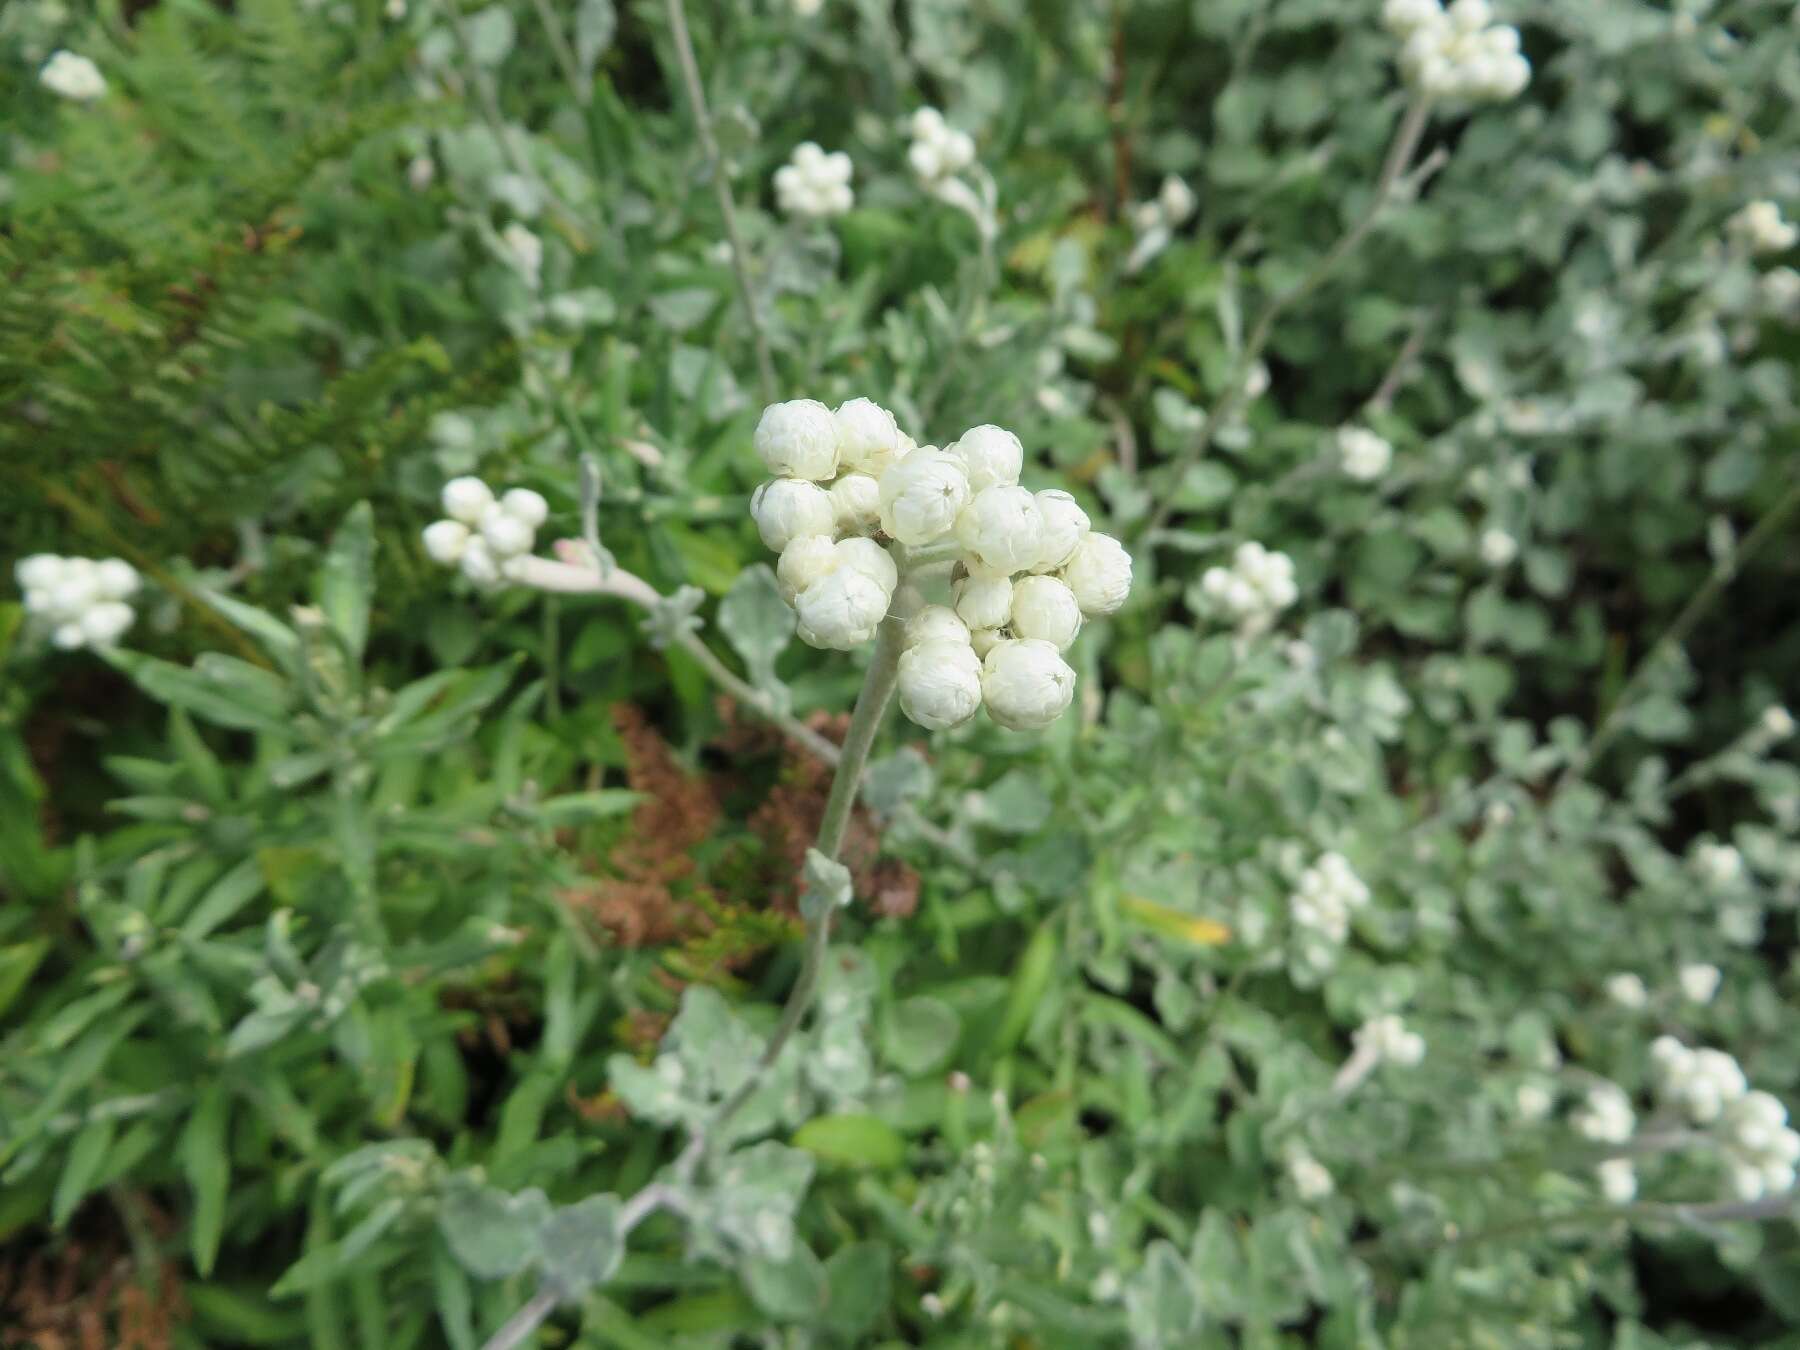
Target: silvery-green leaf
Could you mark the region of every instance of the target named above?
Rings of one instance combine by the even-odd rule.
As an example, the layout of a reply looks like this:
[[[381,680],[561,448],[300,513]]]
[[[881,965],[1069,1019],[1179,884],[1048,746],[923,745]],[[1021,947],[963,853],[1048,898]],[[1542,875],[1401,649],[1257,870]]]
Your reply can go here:
[[[575,14],[573,43],[577,66],[584,78],[591,76],[599,59],[611,45],[617,26],[617,16],[613,0],[579,0]]]
[[[884,1057],[896,1068],[909,1075],[922,1075],[944,1065],[954,1050],[961,1033],[961,1021],[954,1009],[940,1000],[927,996],[916,996],[895,1005],[882,1026],[881,1046]]]
[[[438,1206],[438,1227],[456,1260],[472,1274],[484,1279],[498,1279],[517,1273],[539,1256],[538,1234],[550,1213],[549,1202],[541,1190],[531,1189],[513,1195],[462,1177],[451,1181]]]
[[[862,803],[879,816],[889,816],[905,803],[925,797],[930,792],[934,779],[930,764],[916,748],[907,746],[894,753],[871,762],[865,771],[861,792]]]
[[[849,905],[853,895],[851,878],[848,868],[816,849],[808,849],[804,872],[806,887],[800,902],[801,915],[809,924],[818,922],[835,910]]]
[[[741,1276],[753,1302],[767,1315],[779,1321],[807,1324],[816,1322],[826,1310],[828,1293],[825,1268],[804,1241],[795,1240],[785,1261],[777,1261],[754,1257],[746,1258],[741,1267]]]
[[[596,1195],[554,1212],[539,1229],[540,1267],[546,1279],[569,1299],[606,1282],[616,1272],[624,1254],[624,1242],[619,1230],[620,1201],[617,1195]]]
[[[1142,1350],[1185,1344],[1201,1325],[1203,1304],[1200,1284],[1180,1253],[1169,1241],[1159,1239],[1149,1245],[1142,1265],[1126,1280],[1124,1294],[1127,1322],[1134,1345]]]
[[[717,624],[743,659],[755,687],[771,690],[779,687],[774,664],[791,639],[796,627],[796,614],[782,598],[772,569],[762,562],[745,568],[719,605]]]
[[[485,66],[496,66],[504,60],[513,48],[516,36],[516,25],[510,12],[504,4],[495,4],[466,16],[463,21],[472,55],[476,62]]]

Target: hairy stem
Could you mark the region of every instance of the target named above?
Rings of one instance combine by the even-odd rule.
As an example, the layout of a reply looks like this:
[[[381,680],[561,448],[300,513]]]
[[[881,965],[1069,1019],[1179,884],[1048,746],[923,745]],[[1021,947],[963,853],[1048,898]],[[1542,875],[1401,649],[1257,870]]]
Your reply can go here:
[[[1350,227],[1299,282],[1267,304],[1227,376],[1227,385],[1216,404],[1207,412],[1193,440],[1172,468],[1169,488],[1139,536],[1149,541],[1165,527],[1174,509],[1174,495],[1189,470],[1206,450],[1218,428],[1233,416],[1244,401],[1246,377],[1267,346],[1276,322],[1290,309],[1318,289],[1363,242],[1392,197],[1412,159],[1429,119],[1430,101],[1422,96],[1411,99],[1403,114],[1365,210]]]
[[[698,136],[707,159],[730,250],[732,267],[748,323],[757,361],[760,393],[765,404],[775,401],[777,385],[769,344],[761,323],[748,272],[748,256],[741,235],[724,160],[712,128],[703,87],[688,28],[683,0],[667,0],[667,11],[681,77]]]
[[[558,1301],[557,1293],[548,1285],[539,1289],[483,1346],[483,1350],[513,1350],[524,1343],[548,1317],[555,1308]]]

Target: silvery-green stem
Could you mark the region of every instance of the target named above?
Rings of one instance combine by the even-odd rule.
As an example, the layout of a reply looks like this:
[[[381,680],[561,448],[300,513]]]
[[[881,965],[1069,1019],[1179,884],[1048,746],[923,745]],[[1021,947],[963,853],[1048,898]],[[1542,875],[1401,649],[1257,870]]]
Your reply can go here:
[[[483,1350],[514,1350],[529,1338],[556,1307],[558,1296],[548,1285],[539,1289],[532,1298],[484,1343]]]
[[[704,91],[687,24],[683,0],[667,0],[667,10],[674,47],[687,99],[710,170],[729,245],[732,267],[750,330],[758,367],[759,387],[764,404],[775,402],[777,385],[770,348],[760,318],[748,271],[748,256],[739,227],[726,167],[711,124]]]
[[[1272,301],[1263,311],[1228,373],[1226,386],[1217,403],[1204,416],[1193,440],[1173,466],[1168,491],[1138,536],[1147,542],[1160,533],[1174,510],[1173,499],[1187,473],[1211,443],[1212,435],[1236,413],[1245,399],[1245,378],[1266,348],[1276,322],[1286,312],[1317,289],[1364,240],[1399,185],[1429,120],[1430,99],[1415,95],[1404,112],[1364,212],[1300,281]]]

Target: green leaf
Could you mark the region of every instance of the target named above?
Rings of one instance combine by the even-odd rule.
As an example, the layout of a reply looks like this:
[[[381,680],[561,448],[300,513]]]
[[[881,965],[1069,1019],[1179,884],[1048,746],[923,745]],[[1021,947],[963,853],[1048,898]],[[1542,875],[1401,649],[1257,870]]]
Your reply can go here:
[[[25,987],[50,947],[49,939],[38,938],[0,948],[0,1015],[4,1014]]]
[[[1135,1345],[1148,1348],[1188,1344],[1201,1325],[1203,1296],[1200,1284],[1178,1250],[1169,1242],[1160,1238],[1149,1245],[1143,1265],[1126,1281],[1124,1295],[1129,1328]]]
[[[818,1322],[827,1309],[828,1290],[826,1268],[803,1241],[796,1239],[786,1260],[778,1261],[752,1256],[742,1261],[741,1272],[745,1286],[752,1300],[761,1311],[777,1321],[810,1324]]]
[[[996,1054],[1003,1054],[1012,1049],[1022,1037],[1041,1001],[1056,967],[1059,949],[1059,942],[1055,926],[1043,923],[1037,929],[1014,970],[1004,1013],[995,1031],[991,1046]]]
[[[643,800],[642,794],[624,789],[602,789],[588,792],[571,793],[548,799],[536,807],[533,813],[543,825],[559,828],[608,818],[627,813]]]
[[[530,1189],[513,1196],[490,1186],[472,1184],[460,1179],[447,1188],[438,1208],[437,1226],[451,1252],[466,1270],[481,1279],[500,1279],[517,1273],[540,1256],[539,1235],[551,1214],[549,1202],[541,1190]]]
[[[360,662],[366,645],[374,582],[374,543],[372,506],[363,500],[350,510],[333,539],[314,586],[318,605],[354,661]]]
[[[89,1122],[77,1132],[71,1145],[53,1196],[51,1220],[53,1227],[61,1229],[88,1193],[113,1141],[116,1123],[109,1118]]]
[[[181,926],[181,934],[192,941],[202,939],[233,917],[265,888],[262,867],[258,858],[252,856],[238,863],[210,886]]]
[[[196,1269],[204,1276],[211,1274],[221,1239],[230,1174],[230,1154],[228,1146],[229,1099],[223,1087],[215,1082],[201,1089],[177,1148],[193,1199],[193,1213],[189,1227],[189,1242]]]
[[[615,1194],[593,1196],[555,1212],[540,1228],[540,1267],[546,1279],[571,1299],[605,1283],[617,1270],[624,1254],[624,1240],[619,1228],[620,1200]]]
[[[904,1139],[882,1119],[867,1115],[844,1114],[814,1118],[801,1126],[790,1139],[793,1146],[810,1153],[824,1161],[852,1168],[893,1169],[903,1165],[906,1152]]]
[[[865,1241],[851,1244],[834,1253],[825,1264],[830,1296],[825,1321],[828,1328],[843,1337],[858,1340],[871,1330],[887,1308],[891,1295],[892,1256],[885,1242]]]
[[[271,1289],[271,1295],[280,1298],[312,1290],[334,1281],[347,1272],[404,1213],[407,1202],[398,1196],[385,1201],[367,1216],[341,1240],[313,1248],[287,1269]]]
[[[895,1006],[883,1022],[881,1037],[882,1054],[894,1067],[909,1075],[922,1075],[941,1067],[954,1051],[961,1034],[961,1019],[949,1005],[929,996],[908,998]]]
[[[134,681],[149,696],[171,706],[179,707],[205,720],[234,729],[291,734],[290,691],[278,677],[245,662],[217,653],[202,654],[191,669],[122,648],[103,650],[102,656]]]
[[[717,624],[744,660],[752,683],[763,690],[778,687],[774,664],[791,639],[797,623],[795,612],[782,598],[772,569],[760,562],[743,569],[719,605]]]

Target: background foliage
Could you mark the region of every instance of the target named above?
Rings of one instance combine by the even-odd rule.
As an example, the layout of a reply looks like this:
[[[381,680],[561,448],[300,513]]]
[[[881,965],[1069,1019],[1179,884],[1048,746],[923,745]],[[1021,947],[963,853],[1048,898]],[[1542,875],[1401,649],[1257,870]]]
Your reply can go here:
[[[1222,393],[1247,329],[1361,211],[1402,103],[1390,38],[1361,0],[1146,0],[1103,6],[828,0],[821,14],[726,0],[691,15],[784,396],[875,396],[933,442],[991,420],[1024,438],[1034,486],[1066,485],[1129,538],[1169,499],[1173,524],[1137,551],[1134,603],[1076,646],[1084,705],[1040,740],[980,727],[921,742],[893,728],[852,842],[857,894],[817,1019],[773,1080],[699,1226],[651,1221],[558,1327],[590,1345],[1769,1345],[1800,1328],[1793,1231],[1676,1212],[1723,1195],[1704,1153],[1650,1159],[1629,1214],[1595,1198],[1590,1143],[1513,1105],[1527,1080],[1574,1100],[1599,1076],[1641,1091],[1659,1030],[1731,1048],[1757,1086],[1791,1099],[1800,773],[1757,717],[1796,688],[1794,492],[1798,334],[1722,226],[1749,199],[1800,203],[1800,33],[1791,4],[1524,0],[1508,8],[1537,72],[1521,101],[1433,119],[1425,173],[1348,262],[1273,330],[1268,387],[1177,482],[1168,469]],[[769,1028],[795,969],[797,870],[826,789],[820,767],[726,704],[683,652],[656,653],[616,604],[463,592],[416,545],[448,475],[536,486],[574,534],[576,455],[600,456],[605,540],[634,572],[722,600],[764,554],[746,517],[757,366],[659,2],[466,6],[462,44],[439,3],[166,0],[146,7],[17,0],[0,10],[0,562],[39,549],[132,559],[154,584],[123,654],[50,655],[0,606],[0,1320],[26,1344],[473,1345],[500,1323],[613,1195],[646,1185]],[[975,135],[1002,209],[993,250],[906,175],[904,116],[928,102]],[[1304,599],[1272,634],[1238,641],[1189,605],[1194,581],[1245,538],[1293,555]],[[1287,894],[1325,849],[1344,852],[1375,894],[1328,974],[1291,960]],[[855,159],[857,209],[828,227],[778,219],[768,177],[808,137]],[[1334,1090],[1355,1026],[1394,1010],[1427,1037],[1425,1064]],[[858,673],[796,646],[774,668],[794,707],[829,730]],[[1199,216],[1140,268],[1128,211],[1174,172],[1199,194]],[[34,73],[58,46],[95,58],[111,92],[90,106],[55,99]],[[1395,467],[1368,485],[1337,472],[1330,438],[1354,420],[1395,443]],[[1686,862],[1696,840],[1735,842],[1747,873],[1721,895]],[[1683,1002],[1674,969],[1701,960],[1726,971],[1714,1003]],[[542,286],[530,287],[503,242],[515,222],[543,239]],[[1325,1200],[1296,1195],[1286,1162],[1302,1147],[1336,1178]],[[1498,526],[1519,542],[1515,564],[1483,562],[1478,539]],[[1599,992],[1621,970],[1651,986],[1637,1011]]]

